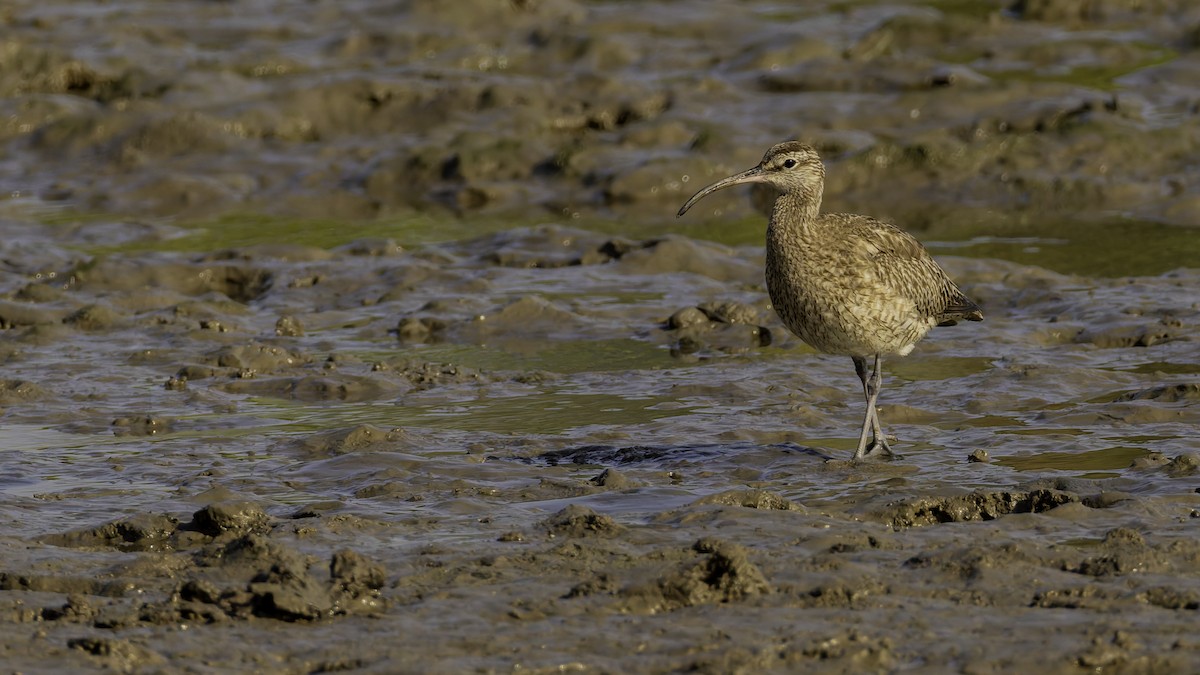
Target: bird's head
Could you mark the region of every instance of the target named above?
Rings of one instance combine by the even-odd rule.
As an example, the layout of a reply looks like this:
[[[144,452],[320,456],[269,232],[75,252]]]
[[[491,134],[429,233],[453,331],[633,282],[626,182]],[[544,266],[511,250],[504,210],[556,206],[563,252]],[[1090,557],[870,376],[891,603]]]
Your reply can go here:
[[[794,194],[806,200],[815,199],[819,202],[823,187],[824,167],[816,151],[808,145],[797,141],[788,141],[776,145],[769,149],[757,166],[719,181],[700,190],[683,205],[676,216],[681,216],[706,195],[721,189],[745,183],[767,183],[783,194]]]

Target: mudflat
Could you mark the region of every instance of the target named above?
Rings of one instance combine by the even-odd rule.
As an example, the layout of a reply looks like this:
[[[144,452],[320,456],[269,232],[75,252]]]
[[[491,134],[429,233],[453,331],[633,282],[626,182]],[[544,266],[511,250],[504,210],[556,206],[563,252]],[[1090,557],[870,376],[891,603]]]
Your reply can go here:
[[[0,515],[0,660],[12,673],[107,669],[122,672],[1187,672],[1200,670],[1200,454],[1198,151],[1200,144],[1200,10],[1185,1],[816,2],[792,9],[765,2],[603,2],[89,3],[13,0],[0,11]],[[812,143],[827,161],[826,209],[887,217],[919,237],[987,317],[985,323],[937,329],[908,357],[887,362],[880,415],[902,460],[852,463],[862,395],[848,359],[815,354],[778,323],[763,285],[764,193],[725,191],[677,222],[673,213],[696,188],[757,162],[767,146],[791,137]]]

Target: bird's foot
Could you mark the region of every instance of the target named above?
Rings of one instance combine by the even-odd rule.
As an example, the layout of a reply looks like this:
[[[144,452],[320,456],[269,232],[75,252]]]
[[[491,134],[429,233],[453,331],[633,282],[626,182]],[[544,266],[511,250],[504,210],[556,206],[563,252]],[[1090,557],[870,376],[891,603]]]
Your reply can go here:
[[[857,451],[854,456],[854,460],[865,459],[899,459],[902,457],[894,452],[885,437],[880,436],[872,438],[872,441],[863,448]]]

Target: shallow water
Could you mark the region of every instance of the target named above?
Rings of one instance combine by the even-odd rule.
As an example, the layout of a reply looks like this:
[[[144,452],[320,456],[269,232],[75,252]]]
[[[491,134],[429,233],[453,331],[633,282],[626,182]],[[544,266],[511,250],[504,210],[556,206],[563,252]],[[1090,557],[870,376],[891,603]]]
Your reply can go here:
[[[591,509],[643,533],[624,545],[656,558],[673,541],[707,532],[751,547],[780,598],[809,587],[761,559],[785,554],[756,532],[803,523],[749,522],[701,504],[730,490],[758,489],[801,506],[805,527],[840,528],[848,522],[924,522],[904,504],[1051,485],[1081,495],[1117,494],[1112,518],[1038,526],[1047,539],[1021,539],[1031,549],[1078,539],[1104,540],[1104,532],[1120,526],[1167,538],[1197,509],[1195,466],[1171,460],[1193,456],[1194,402],[1194,271],[1140,278],[1068,277],[990,258],[942,260],[989,314],[983,325],[939,329],[909,358],[889,362],[881,414],[904,459],[870,466],[848,464],[862,410],[849,362],[815,353],[788,335],[768,310],[761,283],[738,277],[762,264],[758,248],[725,249],[680,238],[669,240],[713,261],[722,279],[674,270],[678,255],[547,269],[497,267],[486,255],[529,233],[517,230],[502,237],[370,257],[341,252],[242,248],[200,264],[193,253],[113,253],[86,269],[49,301],[23,303],[41,313],[12,328],[7,363],[4,514],[22,545],[76,552],[47,567],[22,554],[11,565],[49,571],[49,590],[111,596],[61,579],[111,573],[153,593],[165,571],[115,572],[77,532],[139,514],[168,513],[183,521],[203,505],[245,499],[278,520],[271,537],[318,556],[347,545],[383,564],[390,585],[374,592],[398,606],[411,606],[407,584],[437,587],[401,562],[431,550],[447,561],[493,556],[497,546],[537,547],[544,518],[567,507]],[[662,322],[676,309],[700,302],[733,300],[755,309],[773,339],[765,348],[734,324],[712,324],[684,351]],[[250,272],[212,274],[214,264],[270,275],[270,287],[244,305],[182,279],[174,290],[143,282],[189,271],[201,279],[250,277]],[[268,652],[307,663],[292,637],[254,621],[233,636],[220,629],[205,640],[254,639],[266,646],[209,661],[246,669]],[[478,591],[451,591],[437,612],[516,613],[485,600],[498,592],[522,606],[543,591],[482,581]],[[470,640],[408,662],[492,669],[507,661]],[[656,652],[655,669],[691,652],[690,624],[706,616],[671,610],[672,637]],[[164,635],[126,657],[143,668],[157,654],[188,655],[186,644]],[[553,228],[532,239],[573,242],[580,256],[606,237]],[[416,341],[395,334],[405,316],[435,319],[439,328]],[[638,585],[616,587],[617,611],[645,612]],[[538,553],[503,574],[532,579],[550,562]],[[549,573],[579,579],[617,564],[590,559],[581,567]],[[295,531],[287,516],[308,510],[327,525]],[[277,318],[300,317],[304,335],[275,335]],[[375,667],[398,663],[396,653],[363,647]],[[188,554],[190,544],[167,540],[155,559]],[[57,259],[71,256],[48,240],[24,243]],[[620,472],[615,488],[594,484],[605,469]],[[808,612],[813,636],[831,619]],[[966,462],[973,450],[987,451],[992,463]],[[555,616],[542,599],[531,616]],[[901,546],[950,546],[921,538]],[[494,542],[506,532],[520,532],[509,545]],[[103,603],[128,607],[126,593]],[[103,610],[84,621],[113,622]],[[344,517],[369,523],[342,529]],[[578,629],[559,625],[563,641]],[[880,605],[866,613],[887,620]]]

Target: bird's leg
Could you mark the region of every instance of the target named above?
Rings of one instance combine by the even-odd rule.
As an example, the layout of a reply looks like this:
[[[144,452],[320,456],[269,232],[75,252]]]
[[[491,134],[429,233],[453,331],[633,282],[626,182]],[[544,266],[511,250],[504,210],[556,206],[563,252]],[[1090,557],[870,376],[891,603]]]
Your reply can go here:
[[[864,456],[879,455],[890,457],[894,455],[881,428],[877,408],[877,401],[882,382],[882,357],[876,353],[874,361],[873,371],[865,386],[867,397],[868,416],[870,420],[873,439],[870,445],[865,451]],[[865,372],[865,361],[862,366]]]
[[[854,455],[854,459],[860,459],[867,456],[867,435],[878,422],[875,418],[875,411],[871,401],[870,387],[865,359],[861,357],[852,357],[857,375],[862,383],[864,395],[867,401],[867,406],[859,441],[858,446]]]
[[[856,373],[862,383],[866,405],[866,410],[857,450],[854,455],[854,460],[879,455],[890,457],[894,455],[883,433],[877,410],[877,401],[882,382],[881,359],[879,354],[875,355],[873,370],[868,374],[865,357],[853,357]],[[872,436],[871,443],[866,442],[868,431]]]

